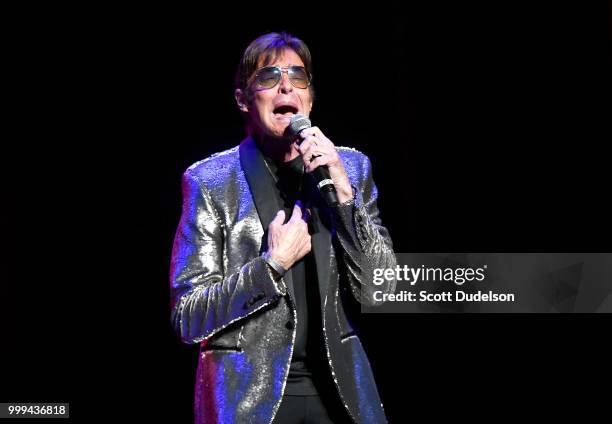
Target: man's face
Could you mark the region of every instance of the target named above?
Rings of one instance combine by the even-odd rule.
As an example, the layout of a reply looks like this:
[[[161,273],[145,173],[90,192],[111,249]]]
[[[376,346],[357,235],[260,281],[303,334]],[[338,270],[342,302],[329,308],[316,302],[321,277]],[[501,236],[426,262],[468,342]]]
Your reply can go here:
[[[277,138],[282,137],[291,117],[295,114],[309,115],[312,105],[312,101],[309,88],[297,88],[292,85],[286,72],[282,72],[282,77],[277,85],[268,89],[259,88],[255,83],[253,87],[253,100],[251,104],[241,109],[249,113],[253,129],[259,134]],[[265,66],[278,66],[284,68],[291,66],[305,66],[300,57],[292,49],[285,49],[274,62]],[[264,66],[261,62],[257,68]]]

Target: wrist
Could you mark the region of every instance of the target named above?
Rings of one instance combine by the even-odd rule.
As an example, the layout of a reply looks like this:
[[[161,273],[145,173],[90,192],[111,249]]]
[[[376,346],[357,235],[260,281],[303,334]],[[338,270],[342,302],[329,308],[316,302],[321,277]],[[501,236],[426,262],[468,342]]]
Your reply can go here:
[[[272,257],[272,255],[267,250],[262,256],[262,257],[266,262],[269,266],[275,273],[278,277],[282,277],[287,272],[288,268],[284,266],[281,262]]]
[[[348,186],[342,186],[336,187],[337,192],[338,200],[340,204],[345,204],[350,202],[350,201],[354,199],[354,194],[352,186],[349,183]]]

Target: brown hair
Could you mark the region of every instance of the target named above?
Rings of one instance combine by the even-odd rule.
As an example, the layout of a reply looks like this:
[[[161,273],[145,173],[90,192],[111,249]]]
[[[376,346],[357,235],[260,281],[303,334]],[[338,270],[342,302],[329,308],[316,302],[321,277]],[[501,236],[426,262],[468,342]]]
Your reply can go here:
[[[250,104],[252,100],[252,92],[248,86],[248,80],[251,76],[259,67],[260,59],[263,67],[270,64],[286,49],[291,49],[300,57],[309,76],[312,76],[312,62],[310,52],[306,44],[301,40],[285,32],[276,33],[274,32],[263,35],[252,41],[246,49],[239,64],[235,77],[235,88],[245,91],[246,102]],[[309,87],[311,97],[314,101],[314,89],[311,83]]]

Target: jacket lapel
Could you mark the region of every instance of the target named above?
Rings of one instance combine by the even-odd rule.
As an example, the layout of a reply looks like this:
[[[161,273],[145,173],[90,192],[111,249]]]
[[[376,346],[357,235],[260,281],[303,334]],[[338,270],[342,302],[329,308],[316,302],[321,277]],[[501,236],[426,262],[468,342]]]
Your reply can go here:
[[[262,155],[260,151],[252,137],[248,137],[239,145],[239,152],[241,165],[246,177],[253,199],[264,233],[262,243],[262,252],[267,250],[267,230],[270,223],[278,211],[282,208],[275,196],[271,195],[270,188],[275,185],[275,180],[266,166]],[[295,297],[291,273],[287,273],[284,278],[293,300]]]
[[[331,251],[331,234],[329,229],[323,223],[321,219],[322,214],[329,212],[325,207],[320,208],[316,205],[314,208],[314,216],[317,221],[314,226],[315,232],[311,236],[312,249],[316,265],[322,310],[326,299],[328,284],[329,286]]]
[[[330,277],[332,238],[332,223],[331,210],[326,206],[322,197],[314,181],[311,176],[308,183],[309,190],[310,206],[313,213],[311,219],[311,236],[312,250],[314,258],[318,280],[319,290],[322,308],[325,301]]]

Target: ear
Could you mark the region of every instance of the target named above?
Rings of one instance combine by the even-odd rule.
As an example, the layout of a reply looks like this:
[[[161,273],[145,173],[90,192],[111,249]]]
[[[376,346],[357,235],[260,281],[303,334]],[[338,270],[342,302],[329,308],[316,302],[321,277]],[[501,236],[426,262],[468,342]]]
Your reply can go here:
[[[242,112],[248,113],[249,111],[248,106],[246,102],[246,97],[244,92],[240,89],[236,89],[234,95],[236,101],[239,108]]]

